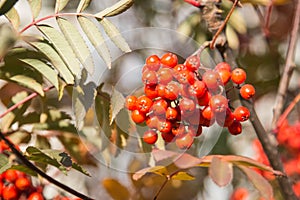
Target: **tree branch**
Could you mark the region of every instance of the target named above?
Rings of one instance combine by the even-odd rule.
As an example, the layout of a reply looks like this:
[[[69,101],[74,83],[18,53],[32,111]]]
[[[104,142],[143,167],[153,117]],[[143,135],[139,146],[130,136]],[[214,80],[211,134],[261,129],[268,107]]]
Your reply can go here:
[[[300,18],[300,1],[298,0],[296,5],[294,18],[293,22],[293,26],[291,32],[288,49],[286,59],[286,61],[282,77],[279,85],[278,92],[276,98],[274,110],[274,114],[272,122],[272,129],[275,129],[276,127],[277,122],[280,116],[283,109],[284,101],[286,97],[286,91],[287,91],[291,75],[295,66],[294,61],[296,44],[297,40],[299,26]]]
[[[68,192],[82,199],[87,200],[93,200],[92,198],[85,196],[87,195],[82,194],[58,181],[49,176],[41,170],[38,168],[28,160],[27,159],[20,151],[16,149],[15,145],[9,140],[6,138],[4,134],[0,131],[0,139],[4,141],[9,147],[12,151],[22,162],[25,165],[47,180],[51,183]]]

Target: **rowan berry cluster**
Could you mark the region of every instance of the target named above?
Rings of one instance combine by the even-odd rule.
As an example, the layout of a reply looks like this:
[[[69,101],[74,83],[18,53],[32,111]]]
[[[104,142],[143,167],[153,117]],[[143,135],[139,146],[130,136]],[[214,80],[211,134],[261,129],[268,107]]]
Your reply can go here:
[[[159,132],[166,143],[173,142],[181,149],[189,148],[193,143],[195,137],[201,135],[203,126],[207,127],[211,125],[215,122],[223,127],[227,127],[230,133],[234,135],[240,134],[242,130],[241,123],[249,118],[250,114],[249,110],[242,106],[238,107],[232,111],[229,105],[229,101],[224,94],[224,86],[231,82],[237,88],[239,88],[240,94],[244,99],[249,99],[255,94],[255,90],[253,86],[249,84],[242,85],[246,79],[246,73],[242,68],[237,68],[232,71],[230,65],[224,62],[217,64],[214,69],[209,69],[202,66],[199,57],[195,55],[188,57],[183,64],[178,64],[178,59],[176,55],[172,53],[166,53],[160,58],[156,55],[152,55],[148,57],[142,71],[142,79],[144,86],[144,95],[138,97],[133,95],[127,96],[125,104],[126,108],[131,111],[131,118],[136,123],[146,123],[149,128],[143,135],[143,140],[149,144],[154,144],[157,140]]]

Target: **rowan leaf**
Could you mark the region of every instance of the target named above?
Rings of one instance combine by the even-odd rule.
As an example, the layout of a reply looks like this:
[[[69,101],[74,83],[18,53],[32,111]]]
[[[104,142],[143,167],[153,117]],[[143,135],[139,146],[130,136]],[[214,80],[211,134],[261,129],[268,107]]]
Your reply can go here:
[[[70,71],[78,78],[79,78],[81,72],[80,65],[80,64],[76,57],[74,52],[71,47],[62,34],[52,27],[47,25],[37,25],[38,29],[45,35],[54,46],[56,50],[62,58],[67,65]]]
[[[103,27],[106,33],[118,48],[125,52],[131,52],[131,50],[129,46],[123,37],[120,32],[114,24],[107,19],[105,18],[104,18],[100,20],[99,21]]]
[[[1,0],[0,3],[0,16],[8,12],[18,1],[19,0]]]
[[[82,29],[85,33],[92,44],[95,48],[97,52],[102,58],[110,70],[111,66],[111,57],[110,52],[101,33],[95,24],[87,18],[85,17],[78,17],[78,20],[80,25]]]
[[[67,41],[72,48],[77,57],[89,73],[92,74],[94,73],[94,64],[92,59],[91,58],[91,54],[84,40],[81,35],[75,27],[67,20],[63,18],[59,17],[56,18],[56,19],[59,26]]]
[[[6,53],[12,48],[17,40],[17,36],[16,33],[11,26],[6,23],[7,24],[1,24],[0,27],[0,39],[1,37],[0,44],[0,58],[3,58]]]
[[[34,59],[29,58],[25,59],[20,59],[20,61],[27,64],[32,67],[38,71],[58,90],[59,90],[58,77],[58,75],[50,66],[43,62],[37,59]]]
[[[30,77],[23,75],[15,75],[8,78],[8,80],[10,80],[19,84],[23,86],[33,90],[39,94],[39,95],[44,96],[43,86],[34,79]]]
[[[42,6],[42,0],[27,0],[30,6],[33,18],[34,19],[38,16],[41,10]]]
[[[253,184],[255,187],[259,192],[262,197],[266,199],[272,199],[273,197],[273,189],[269,182],[261,175],[255,171],[247,167],[243,166],[238,166],[246,175]]]
[[[181,171],[177,173],[170,178],[174,180],[179,180],[186,181],[195,180],[195,177],[186,172]]]
[[[41,41],[37,42],[31,42],[30,44],[40,51],[41,52],[50,60],[52,64],[57,70],[61,76],[67,84],[74,84],[74,77],[73,75],[66,65],[62,59],[50,44],[49,44],[45,41]]]
[[[2,154],[0,154],[0,172],[1,174],[11,167],[12,164],[10,163],[8,157],[6,155]]]
[[[68,4],[69,0],[56,0],[55,9],[55,13],[57,13],[64,9],[67,4]]]
[[[20,17],[16,9],[14,7],[10,9],[5,15],[10,22],[17,31],[20,25]]]
[[[115,4],[110,7],[109,7],[98,13],[96,15],[97,18],[100,18],[114,16],[120,14],[128,9],[133,5],[134,1],[135,0],[120,0]]]
[[[89,5],[91,1],[92,0],[80,0],[79,4],[77,8],[77,11],[75,12],[79,13],[85,10]]]
[[[165,176],[169,174],[169,173],[166,167],[164,166],[156,166],[152,167],[148,167],[140,170],[134,173],[132,178],[136,181],[142,178],[145,174],[150,173],[154,173],[161,176]]]
[[[126,187],[124,186],[116,180],[114,179],[104,179],[102,182],[102,184],[107,192],[112,198],[112,199],[117,200],[129,200],[130,198],[130,194]]]
[[[233,175],[233,168],[232,163],[227,162],[222,159],[217,157],[213,157],[209,169],[209,174],[211,178],[218,186],[223,187],[227,185],[232,181]]]
[[[122,108],[124,108],[125,99],[122,93],[121,93],[117,90],[114,88],[113,87],[112,97],[111,95],[110,112],[110,125],[111,125],[115,118]]]

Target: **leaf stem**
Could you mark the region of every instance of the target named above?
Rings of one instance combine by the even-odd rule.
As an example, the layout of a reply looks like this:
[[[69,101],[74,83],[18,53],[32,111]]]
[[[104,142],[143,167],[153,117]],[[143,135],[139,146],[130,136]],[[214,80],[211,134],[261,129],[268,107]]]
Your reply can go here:
[[[169,179],[166,175],[165,179],[166,178],[165,180],[156,194],[153,200],[156,200],[163,189],[166,185],[169,180]]]
[[[22,29],[19,33],[20,34],[21,34],[31,27],[35,25],[40,22],[56,17],[65,16],[79,16],[92,17],[96,17],[95,15],[87,13],[57,13],[55,14],[49,15],[36,20],[34,20],[29,24]]]
[[[10,112],[17,108],[21,105],[29,101],[39,95],[38,94],[38,93],[35,92],[31,94],[19,102],[15,104],[6,110],[4,113],[0,114],[0,119],[2,118]],[[54,88],[54,86],[49,86],[51,87],[48,87],[42,90],[45,92],[46,92]]]
[[[292,30],[291,29],[289,44],[286,59],[285,65],[282,77],[280,81],[275,103],[274,110],[274,114],[272,122],[272,130],[276,129],[276,125],[279,118],[283,109],[284,101],[286,96],[286,92],[288,88],[289,83],[293,70],[295,67],[294,61],[296,44],[297,40],[298,33],[300,20],[300,1],[296,1],[297,3],[296,10],[295,8]]]
[[[225,26],[229,20],[236,6],[238,5],[239,1],[240,0],[234,0],[234,2],[230,10],[225,19],[213,37],[213,38],[210,44],[210,48],[213,49],[214,49],[214,45],[218,37],[221,33],[223,30]]]
[[[45,173],[33,164],[18,150],[17,149],[13,143],[5,137],[4,133],[0,131],[0,139],[4,141],[9,147],[12,151],[22,162],[22,163],[28,167],[33,170],[42,177],[49,181],[51,183],[68,192],[82,199],[87,200],[94,200],[91,198],[86,196],[86,195],[79,193],[79,192],[56,180]]]

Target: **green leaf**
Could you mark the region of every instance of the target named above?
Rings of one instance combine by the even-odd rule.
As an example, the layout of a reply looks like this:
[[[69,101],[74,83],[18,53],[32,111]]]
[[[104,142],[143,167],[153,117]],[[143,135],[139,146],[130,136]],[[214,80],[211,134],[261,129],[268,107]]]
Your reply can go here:
[[[21,131],[17,131],[9,135],[9,139],[14,142],[14,144],[28,143],[30,141],[31,137],[31,133],[28,132],[23,130],[19,130]]]
[[[18,13],[16,9],[14,8],[13,8],[9,10],[5,15],[10,22],[17,31],[20,25],[20,18]]]
[[[119,31],[116,26],[107,19],[105,18],[104,18],[100,20],[99,21],[103,27],[106,33],[118,48],[125,52],[131,52],[131,50],[129,46]]]
[[[62,34],[52,27],[47,25],[39,25],[38,28],[49,40],[54,46],[57,51],[67,65],[69,69],[75,76],[79,78],[80,74],[81,73],[80,64],[76,57],[74,52],[71,47]]]
[[[94,64],[91,58],[91,54],[84,40],[76,28],[69,22],[65,19],[60,17],[57,17],[57,22],[62,32],[75,53],[80,61],[91,75],[92,74],[94,73]]]
[[[0,59],[4,57],[4,56],[7,52],[7,51],[13,47],[17,39],[16,33],[12,28],[10,25],[6,24],[1,24],[0,27],[0,39],[1,37],[0,44]]]
[[[191,175],[186,172],[183,172],[181,171],[177,173],[171,177],[171,179],[176,180],[181,180],[186,181],[195,180],[195,177]]]
[[[255,171],[251,169],[244,166],[238,166],[246,175],[253,184],[255,187],[260,193],[260,195],[266,199],[272,199],[273,197],[273,189],[269,182],[261,175]]]
[[[8,12],[18,1],[19,0],[0,0],[0,16]]]
[[[108,67],[109,68],[111,68],[111,56],[109,50],[101,33],[95,24],[87,18],[85,17],[78,17],[78,20],[82,29],[85,33],[94,47],[95,47],[97,52],[102,58]]]
[[[77,8],[77,11],[75,12],[79,13],[85,10],[89,5],[91,1],[92,0],[80,0],[79,4]]]
[[[8,157],[6,155],[2,154],[0,154],[0,174],[1,174],[11,167],[12,164],[10,163]]]
[[[72,166],[72,168],[86,175],[87,176],[91,176],[89,172],[81,166],[79,164],[75,163],[73,163]]]
[[[209,169],[209,174],[211,178],[218,186],[223,187],[229,184],[231,181],[233,177],[233,169],[232,164],[217,157],[213,157]]]
[[[55,13],[57,13],[64,9],[67,4],[68,4],[69,0],[56,0],[55,9]]]
[[[52,64],[58,71],[67,84],[74,84],[74,77],[62,59],[50,44],[49,45],[46,41],[43,41],[39,42],[31,42],[30,44],[40,51],[50,60]]]
[[[110,125],[111,125],[115,118],[122,108],[124,108],[125,99],[122,93],[121,93],[114,88],[113,89],[112,96],[111,96],[110,113]]]
[[[117,15],[125,11],[131,7],[133,5],[134,1],[135,0],[121,0],[112,6],[107,8],[100,12],[96,14],[96,17],[99,18],[108,17]]]
[[[228,23],[230,24],[232,28],[236,30],[238,33],[242,34],[246,34],[247,30],[247,26],[245,21],[243,17],[239,11],[235,10],[232,14],[232,15],[229,19]]]
[[[229,47],[232,49],[237,50],[239,47],[239,39],[237,34],[236,33],[229,24],[227,24],[225,32]]]
[[[129,200],[130,198],[130,194],[126,187],[119,183],[117,180],[113,179],[104,179],[102,182],[103,185],[107,192],[112,198],[112,199],[117,200]]]
[[[38,174],[34,171],[26,166],[22,165],[12,165],[10,169],[12,169],[20,171],[25,173],[31,176],[37,176]]]
[[[35,59],[28,58],[26,59],[20,59],[20,61],[27,64],[32,67],[38,71],[58,90],[59,90],[58,77],[58,75],[50,66],[43,62],[39,60]]]
[[[39,83],[34,79],[30,77],[23,75],[16,75],[11,77],[10,76],[9,80],[13,81],[21,85],[31,89],[38,93],[39,95],[44,96],[44,92],[41,84]]]
[[[34,19],[39,15],[42,5],[42,0],[27,0],[30,6],[33,18]]]

